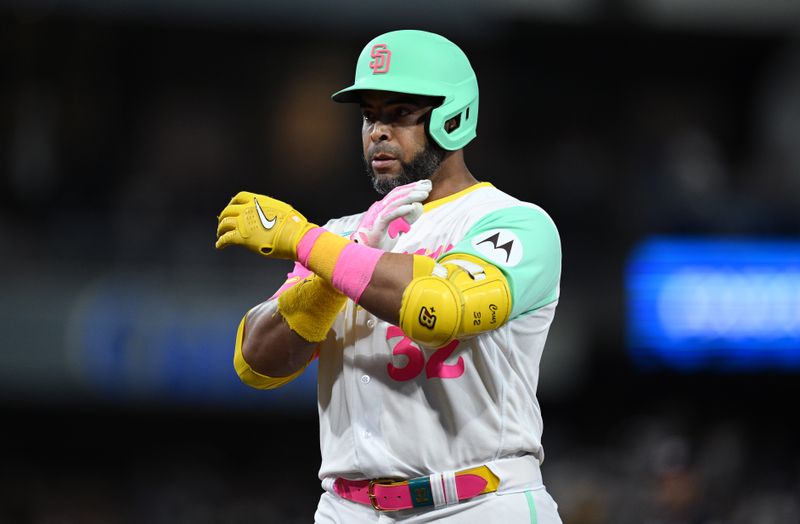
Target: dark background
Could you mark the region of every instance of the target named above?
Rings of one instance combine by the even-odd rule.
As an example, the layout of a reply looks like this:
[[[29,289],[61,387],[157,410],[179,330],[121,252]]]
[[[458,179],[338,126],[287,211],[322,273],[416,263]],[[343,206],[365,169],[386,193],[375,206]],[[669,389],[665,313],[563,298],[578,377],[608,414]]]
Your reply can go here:
[[[565,524],[687,523],[786,524],[800,521],[800,460],[797,454],[798,375],[781,368],[739,373],[646,371],[635,368],[625,347],[624,266],[632,247],[654,234],[796,238],[800,219],[800,6],[790,2],[660,2],[656,0],[580,0],[557,2],[478,1],[406,4],[219,1],[38,1],[0,2],[0,328],[3,334],[0,356],[0,523],[311,522],[320,489],[316,476],[319,454],[313,374],[284,392],[252,392],[237,382],[230,361],[235,327],[244,311],[276,290],[289,267],[241,252],[213,250],[216,214],[239,189],[267,193],[289,202],[315,222],[365,209],[376,198],[361,165],[358,109],[331,103],[329,95],[352,80],[355,58],[367,40],[388,29],[414,28],[438,31],[461,45],[473,63],[481,88],[479,135],[465,153],[475,177],[549,211],[560,229],[564,255],[562,297],[542,363],[540,397],[545,423],[545,482],[559,505]]]

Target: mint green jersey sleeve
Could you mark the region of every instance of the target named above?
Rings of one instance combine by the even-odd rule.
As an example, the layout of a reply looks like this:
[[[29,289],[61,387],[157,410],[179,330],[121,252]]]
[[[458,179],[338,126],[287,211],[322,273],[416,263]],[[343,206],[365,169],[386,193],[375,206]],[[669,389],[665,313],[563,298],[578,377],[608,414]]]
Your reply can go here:
[[[456,246],[442,257],[460,253],[472,255],[491,263],[502,271],[509,283],[512,299],[511,319],[549,304],[558,298],[561,269],[561,246],[558,232],[551,218],[539,207],[520,205],[494,211],[479,219]]]

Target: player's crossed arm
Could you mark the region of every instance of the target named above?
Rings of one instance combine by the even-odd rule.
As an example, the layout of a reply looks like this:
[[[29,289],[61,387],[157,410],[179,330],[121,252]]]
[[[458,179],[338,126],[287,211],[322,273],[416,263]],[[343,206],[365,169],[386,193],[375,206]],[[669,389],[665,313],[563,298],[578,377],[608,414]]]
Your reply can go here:
[[[245,197],[234,198],[236,209],[222,211],[217,248],[233,244],[241,245],[265,256],[276,258],[293,258],[308,268],[338,291],[352,299],[377,316],[404,329],[408,336],[422,345],[436,347],[443,345],[455,338],[475,334],[498,327],[508,319],[511,303],[508,285],[502,273],[482,259],[465,255],[445,257],[440,264],[424,256],[389,253],[350,241],[308,223],[303,216],[284,203],[265,196],[246,193]],[[262,213],[275,224],[268,228],[261,224],[265,232],[253,232],[251,228],[259,226],[256,220]],[[250,219],[228,220],[249,212]],[[243,234],[236,233],[241,224],[250,229]],[[493,318],[494,322],[474,322],[478,318]],[[241,200],[252,200],[251,204],[239,208]]]
[[[347,298],[326,282],[299,263],[295,263],[295,268],[285,283],[271,299],[250,310],[240,324],[235,343],[234,364],[239,375],[245,383],[258,388],[273,388],[288,382],[300,373],[316,355],[317,343],[324,339]],[[228,245],[242,245],[260,254],[286,258],[296,258],[296,253],[282,251],[286,245],[296,245],[297,237],[315,226],[290,207],[250,192],[241,192],[235,196],[219,216],[217,247],[222,249]],[[427,198],[432,184],[426,180],[397,188],[369,208],[351,237],[356,242],[389,250],[422,214],[421,202]],[[275,314],[276,306],[281,315]]]

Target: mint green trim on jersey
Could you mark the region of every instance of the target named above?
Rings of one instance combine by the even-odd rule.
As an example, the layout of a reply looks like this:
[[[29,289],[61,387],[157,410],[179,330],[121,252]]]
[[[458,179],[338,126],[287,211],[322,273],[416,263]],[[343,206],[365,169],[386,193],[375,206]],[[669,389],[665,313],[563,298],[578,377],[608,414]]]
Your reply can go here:
[[[535,502],[533,497],[531,491],[526,491],[525,494],[529,509],[530,515],[530,524],[538,524],[538,519]]]
[[[486,215],[477,221],[458,244],[446,256],[462,253],[478,257],[498,267],[508,280],[512,298],[511,319],[551,303],[557,299],[561,272],[561,245],[557,229],[548,215],[538,207],[530,205],[520,205],[497,210]]]

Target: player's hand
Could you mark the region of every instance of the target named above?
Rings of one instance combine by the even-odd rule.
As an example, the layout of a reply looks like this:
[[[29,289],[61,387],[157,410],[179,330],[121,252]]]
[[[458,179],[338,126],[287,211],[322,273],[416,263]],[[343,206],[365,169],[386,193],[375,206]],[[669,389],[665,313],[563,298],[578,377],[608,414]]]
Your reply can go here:
[[[218,221],[216,248],[222,249],[230,245],[241,245],[259,254],[273,258],[296,259],[296,246],[305,233],[316,226],[308,222],[304,216],[285,203],[266,196],[243,191],[238,193],[222,211]]]
[[[394,189],[381,200],[373,203],[363,217],[357,228],[350,236],[351,241],[363,244],[386,251],[390,251],[398,241],[402,233],[406,233],[410,230],[410,226],[423,214],[423,207],[421,203],[427,198],[432,188],[431,180],[421,180]]]

